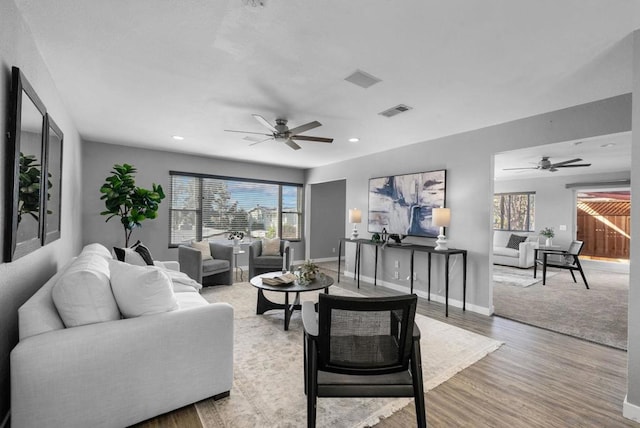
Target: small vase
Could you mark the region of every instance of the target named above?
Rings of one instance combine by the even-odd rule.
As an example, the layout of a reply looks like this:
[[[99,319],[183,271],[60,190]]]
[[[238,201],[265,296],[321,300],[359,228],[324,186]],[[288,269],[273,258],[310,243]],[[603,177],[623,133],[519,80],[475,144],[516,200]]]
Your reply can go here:
[[[552,245],[552,238],[546,238],[545,246],[547,247],[551,247]]]

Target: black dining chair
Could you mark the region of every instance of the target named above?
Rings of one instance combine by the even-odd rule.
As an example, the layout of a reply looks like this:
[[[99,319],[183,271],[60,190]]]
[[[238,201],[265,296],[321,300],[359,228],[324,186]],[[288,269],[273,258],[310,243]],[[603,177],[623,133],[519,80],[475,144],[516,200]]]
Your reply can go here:
[[[427,427],[420,347],[420,330],[414,322],[417,300],[416,294],[378,298],[349,297],[320,294],[316,313],[316,305],[309,301],[303,303],[305,393],[307,397],[307,427],[315,427],[317,397],[414,397],[418,427]]]
[[[576,240],[572,242],[567,250],[539,250],[542,255],[543,285],[546,285],[546,275],[547,267],[552,267],[569,270],[574,282],[578,283],[573,271],[579,271],[586,288],[589,289],[586,277],[579,259],[579,255],[584,245],[584,242]],[[560,256],[556,257],[549,258],[549,256]]]

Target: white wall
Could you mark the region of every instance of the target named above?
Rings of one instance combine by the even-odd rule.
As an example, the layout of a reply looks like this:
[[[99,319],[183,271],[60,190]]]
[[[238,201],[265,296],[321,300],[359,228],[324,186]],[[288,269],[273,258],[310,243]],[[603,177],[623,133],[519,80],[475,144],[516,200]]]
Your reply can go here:
[[[124,235],[122,226],[116,217],[105,224],[106,217],[98,214],[106,209],[99,190],[115,164],[129,163],[139,171],[135,174],[136,186],[151,188],[153,182],[162,185],[168,197],[162,201],[157,219],[142,221],[142,227],[134,230],[131,238],[134,242],[139,239],[149,247],[154,258],[158,260],[177,260],[177,249],[168,247],[169,233],[168,212],[170,203],[168,198],[169,184],[169,171],[176,171],[297,183],[304,184],[304,171],[300,169],[276,167],[265,165],[144,149],[94,142],[83,142],[83,161],[84,168],[82,198],[82,219],[83,243],[100,242],[109,248],[124,245]],[[292,243],[296,259],[304,258],[304,242]],[[246,256],[237,263],[244,265]]]
[[[0,101],[2,107],[0,117],[0,133],[2,140],[0,155],[0,165],[5,165],[8,124],[8,109],[12,66],[19,67],[29,81],[64,134],[61,239],[11,263],[0,263],[0,358],[0,426],[9,408],[9,353],[17,342],[18,335],[17,320],[17,309],[25,301],[61,266],[80,251],[81,235],[77,222],[80,217],[81,175],[82,171],[80,138],[71,118],[66,111],[47,68],[39,53],[31,33],[12,0],[2,0],[0,8]],[[4,228],[6,218],[5,205],[0,203],[0,243],[5,241]],[[0,191],[5,198],[7,188],[5,168],[0,175]]]
[[[469,253],[467,303],[472,309],[482,313],[490,313],[491,291],[490,282],[491,250],[491,211],[493,192],[493,154],[504,151],[626,131],[631,130],[631,95],[620,96],[465,133],[407,146],[386,152],[308,170],[307,181],[315,183],[342,178],[347,180],[347,207],[360,207],[363,211],[363,225],[367,224],[367,208],[368,178],[379,176],[440,169],[447,169],[447,184],[446,205],[451,208],[452,218],[447,234],[451,247],[467,249]],[[400,261],[401,278],[407,274],[408,259],[397,251],[383,256],[380,270],[384,280],[405,287],[409,285],[407,280],[396,281],[392,279],[395,259]],[[460,270],[455,265],[451,273],[450,297],[461,302],[462,296]],[[418,282],[414,285],[418,291],[426,291],[425,259],[417,258]],[[362,274],[373,277],[373,255],[364,253]],[[434,281],[442,276],[441,259],[433,275]],[[432,243],[433,239],[413,238],[416,243]],[[344,232],[347,237],[351,226],[345,222]],[[348,268],[353,266],[352,256],[347,264]],[[442,287],[438,286],[436,292],[442,295]],[[364,237],[371,236],[362,230]]]
[[[575,189],[566,189],[566,183],[592,183],[619,180],[629,180],[631,171],[603,174],[583,174],[569,177],[563,176],[556,176],[543,170],[538,178],[495,181],[494,193],[525,192],[535,191],[535,229],[538,233],[543,227],[553,227],[555,232],[553,240],[554,245],[559,245],[566,248],[572,240],[576,239],[576,212]],[[567,225],[567,230],[562,232],[559,228],[560,225]],[[541,237],[541,242],[545,238]]]

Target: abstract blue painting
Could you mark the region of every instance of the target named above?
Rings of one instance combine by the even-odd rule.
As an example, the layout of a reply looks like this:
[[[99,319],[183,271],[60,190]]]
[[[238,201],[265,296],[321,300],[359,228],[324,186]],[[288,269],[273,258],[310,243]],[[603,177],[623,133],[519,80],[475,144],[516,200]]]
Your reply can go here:
[[[388,233],[404,235],[427,237],[436,237],[440,229],[431,225],[432,208],[445,207],[446,170],[438,170],[425,172],[374,178],[370,178],[369,184],[368,231],[381,233],[384,227]]]

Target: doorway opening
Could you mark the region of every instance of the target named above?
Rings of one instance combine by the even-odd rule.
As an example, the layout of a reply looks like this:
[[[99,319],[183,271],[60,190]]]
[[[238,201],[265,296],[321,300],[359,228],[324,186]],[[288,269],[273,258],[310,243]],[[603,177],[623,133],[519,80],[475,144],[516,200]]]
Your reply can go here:
[[[628,263],[630,252],[630,199],[631,195],[629,189],[623,190],[611,190],[607,191],[599,190],[592,191],[586,190],[577,191],[576,197],[577,239],[585,243],[581,255],[587,259],[612,262]]]

